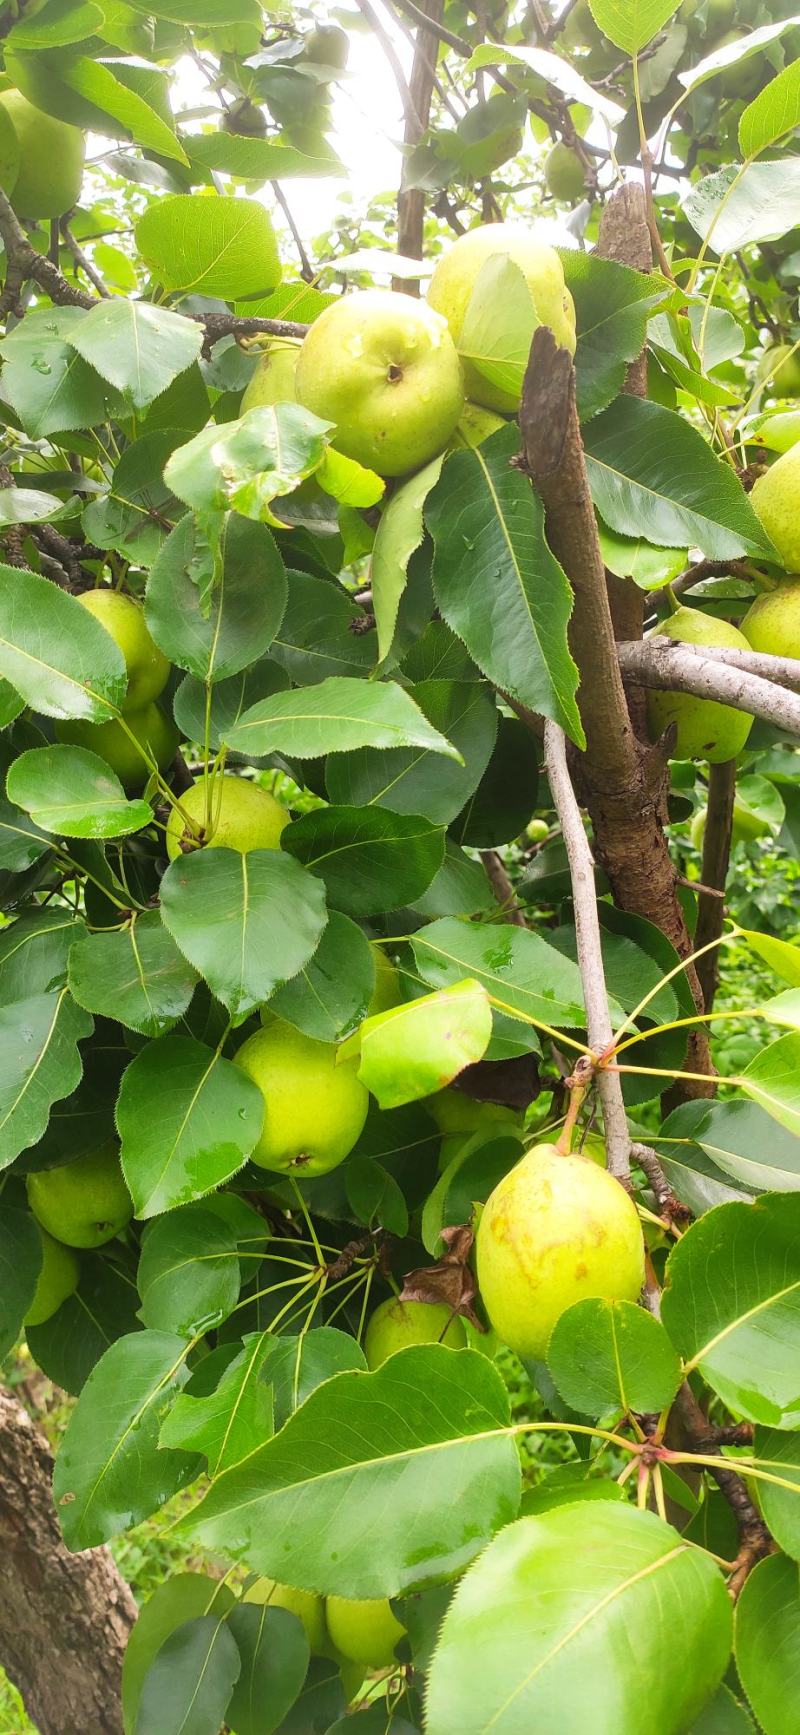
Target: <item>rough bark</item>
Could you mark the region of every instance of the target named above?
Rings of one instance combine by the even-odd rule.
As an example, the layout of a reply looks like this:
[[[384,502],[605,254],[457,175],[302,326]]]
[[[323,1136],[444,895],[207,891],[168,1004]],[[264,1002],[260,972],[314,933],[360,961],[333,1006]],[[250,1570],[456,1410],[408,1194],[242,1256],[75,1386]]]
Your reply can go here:
[[[405,113],[404,142],[409,149],[419,142],[428,126],[436,73],[438,38],[434,31],[417,30],[415,50],[409,82],[410,104]],[[425,197],[423,189],[402,186],[398,195],[398,254],[422,259]],[[444,0],[424,0],[424,10],[433,25],[441,24]],[[417,283],[395,279],[392,288],[416,295],[420,292]]]
[[[736,760],[731,760],[710,766],[708,800],[702,859],[701,879],[703,885],[724,894],[726,884],[731,843],[736,777]],[[698,894],[698,914],[695,932],[695,946],[698,951],[722,937],[726,904],[722,896],[715,897],[700,890]],[[698,958],[697,967],[707,1013],[712,1010],[719,977],[719,947]]]
[[[122,1735],[120,1672],[127,1636],[136,1617],[135,1602],[106,1549],[98,1548],[73,1556],[63,1546],[52,1499],[52,1458],[46,1442],[18,1401],[9,1392],[0,1392],[0,1662],[22,1695],[29,1715],[43,1735]]]

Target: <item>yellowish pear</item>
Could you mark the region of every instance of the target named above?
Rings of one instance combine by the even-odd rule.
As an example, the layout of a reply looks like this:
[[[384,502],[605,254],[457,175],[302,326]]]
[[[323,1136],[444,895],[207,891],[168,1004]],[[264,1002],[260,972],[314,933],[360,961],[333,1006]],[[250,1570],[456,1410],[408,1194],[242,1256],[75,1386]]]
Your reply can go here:
[[[312,1593],[280,1583],[269,1577],[260,1577],[245,1593],[243,1601],[247,1603],[282,1608],[297,1616],[303,1624],[312,1654],[326,1654],[329,1648],[324,1599]]]
[[[648,725],[653,740],[658,739],[671,723],[677,724],[677,737],[672,756],[684,759],[696,758],[716,763],[737,757],[746,743],[753,721],[752,716],[729,706],[681,692],[649,690],[647,696]],[[729,622],[692,608],[681,607],[657,626],[657,634],[684,643],[717,647],[747,649],[747,641],[741,632]]]
[[[55,218],[70,210],[80,199],[85,151],[84,136],[79,129],[35,107],[19,90],[10,89],[0,93],[0,105],[11,124],[19,149],[19,167],[8,179],[4,176],[2,182],[14,210],[19,216],[31,219]]]
[[[742,621],[741,630],[747,642],[753,650],[767,654],[800,659],[800,576],[779,583],[776,588],[757,597]],[[800,487],[800,469],[798,469],[798,484]]]
[[[161,693],[169,676],[170,663],[152,639],[141,606],[128,596],[105,586],[82,593],[76,600],[90,612],[116,643],[124,658],[128,676],[127,694],[121,708],[123,712],[138,711]]]
[[[800,573],[800,443],[782,454],[756,482],[749,496],[751,502],[775,548],[782,564],[789,573]]]
[[[106,762],[119,778],[126,790],[135,791],[143,789],[151,773],[146,760],[135,744],[140,742],[161,771],[165,771],[175,757],[180,737],[173,723],[156,704],[151,702],[140,710],[125,712],[125,726],[114,717],[103,723],[93,724],[83,719],[70,719],[56,723],[55,732],[58,741],[79,745],[95,753]]]
[[[166,842],[169,859],[198,847],[223,847],[244,853],[256,849],[276,849],[280,847],[280,837],[291,819],[286,809],[268,792],[249,780],[225,773],[211,782],[209,825],[206,829],[207,803],[205,781],[201,776],[181,798],[181,807],[191,823],[187,826],[179,809],[173,809],[167,823]]]
[[[254,373],[242,397],[239,414],[243,415],[253,408],[295,401],[295,377],[300,348],[299,343],[277,342],[268,347],[261,356]]]

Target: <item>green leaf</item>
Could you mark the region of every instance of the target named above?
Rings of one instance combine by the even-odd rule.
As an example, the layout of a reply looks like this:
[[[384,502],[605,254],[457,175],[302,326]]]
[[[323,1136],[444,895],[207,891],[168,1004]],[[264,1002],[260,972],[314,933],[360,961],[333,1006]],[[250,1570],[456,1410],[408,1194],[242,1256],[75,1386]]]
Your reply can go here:
[[[141,829],[152,820],[152,808],[142,799],[129,800],[118,777],[98,755],[82,747],[57,744],[53,746],[29,749],[15,760],[7,775],[8,798],[29,812],[34,822],[45,830],[69,837],[102,839],[119,837]]]
[[[575,357],[578,408],[582,419],[587,420],[606,407],[622,389],[627,365],[638,357],[646,341],[648,315],[663,298],[668,287],[652,277],[593,254],[563,248],[560,254],[567,286],[575,303],[578,343]]]
[[[202,344],[203,333],[200,325],[169,310],[141,301],[106,299],[90,310],[72,337],[73,346],[96,371],[122,393],[135,410],[144,410],[180,374],[198,358]]]
[[[548,50],[537,47],[498,45],[483,42],[474,51],[463,70],[470,71],[497,64],[510,63],[523,65],[553,86],[569,99],[589,106],[613,124],[617,124],[622,120],[624,112],[620,106],[587,82],[571,62]]]
[[[182,1448],[203,1453],[208,1462],[209,1475],[214,1478],[246,1458],[273,1433],[273,1402],[269,1376],[264,1373],[265,1360],[276,1343],[287,1341],[295,1348],[295,1340],[275,1339],[267,1332],[248,1335],[241,1351],[226,1368],[216,1389],[208,1395],[192,1395],[191,1388],[178,1396],[166,1418],[160,1436],[161,1446]],[[211,1212],[202,1212],[206,1219]],[[218,1219],[218,1229],[224,1227]]]
[[[435,680],[418,683],[409,691],[426,718],[461,754],[463,763],[459,766],[427,750],[366,748],[357,753],[333,757],[326,769],[326,788],[331,801],[344,806],[382,805],[396,812],[421,814],[436,823],[446,824],[453,820],[476,789],[488,765],[497,732],[498,716],[492,693],[481,683]]]
[[[304,152],[282,139],[238,136],[218,131],[192,136],[188,143],[192,164],[206,171],[218,171],[245,180],[282,180],[287,177],[341,175],[345,172],[342,163],[333,151],[323,149],[324,141],[313,152]],[[301,319],[302,315],[293,313],[291,317]]]
[[[74,998],[89,1011],[111,1018],[149,1037],[163,1035],[188,1009],[198,977],[162,923],[158,910],[134,915],[122,929],[85,935],[70,951],[69,984]]]
[[[84,310],[73,307],[32,309],[0,342],[0,353],[3,357],[2,391],[16,412],[26,433],[33,439],[40,439],[49,434],[95,426],[106,418],[105,393],[100,379],[73,347],[72,339],[81,328],[87,316]]]
[[[117,1260],[119,1250],[103,1248],[100,1253],[81,1253],[79,1286],[51,1319],[26,1331],[28,1345],[37,1365],[56,1384],[73,1395],[78,1394],[95,1366],[112,1342],[141,1328],[137,1313],[139,1299],[132,1275]]]
[[[800,1350],[800,1195],[793,1193],[768,1195],[751,1204],[733,1203],[718,1206],[695,1223],[669,1257],[662,1310],[664,1323],[677,1349],[731,1409],[750,1420],[789,1430],[800,1422],[796,1357]]]
[[[65,978],[70,948],[84,933],[83,923],[65,909],[42,909],[19,917],[0,933],[0,1003],[6,1004],[62,986]]]
[[[589,479],[595,505],[612,530],[661,545],[681,547],[696,545],[710,558],[732,558],[754,553],[769,558],[773,550],[735,472],[715,456],[701,434],[679,415],[652,402],[624,395],[585,428],[585,442]]]
[[[27,19],[22,16],[10,32],[9,45],[16,51],[34,51],[70,45],[96,33],[102,28],[104,17],[102,9],[91,0],[49,0],[39,12]]]
[[[301,1692],[308,1668],[309,1646],[302,1625],[296,1616],[284,1609],[240,1603],[230,1617],[228,1624],[236,1642],[241,1660],[241,1673],[227,1710],[228,1723],[237,1735],[274,1735]]]
[[[496,1529],[512,1517],[519,1501],[519,1462],[508,1424],[508,1399],[498,1374],[482,1354],[435,1345],[401,1350],[373,1374],[343,1372],[316,1389],[278,1435],[242,1465],[219,1479],[188,1522],[203,1546],[219,1547],[258,1570],[316,1592],[369,1598],[390,1595],[459,1573]],[[375,1525],[380,1528],[380,1548],[375,1545]]]
[[[745,929],[737,929],[737,939],[743,939],[749,949],[762,959],[775,974],[795,988],[800,988],[800,944],[781,939],[774,935]]]
[[[466,975],[476,978],[490,996],[501,1002],[504,1009],[556,1028],[582,1027],[585,1021],[580,973],[575,962],[565,957],[539,935],[511,924],[471,926],[457,920],[446,918],[427,927],[412,940],[417,967],[424,979],[436,988],[452,984]]]
[[[310,1037],[324,1042],[337,1042],[352,1032],[365,1016],[375,984],[375,968],[369,944],[361,929],[345,915],[332,911],[315,952],[298,973],[270,996],[270,1009]]]
[[[572,1409],[596,1417],[637,1412],[659,1412],[670,1405],[682,1380],[680,1361],[661,1323],[632,1302],[586,1299],[568,1308],[557,1322],[547,1349],[547,1364],[562,1398]]]
[[[42,1263],[42,1238],[36,1221],[28,1211],[4,1207],[0,1212],[0,1358],[5,1358],[14,1347],[22,1331],[24,1320],[33,1300]]]
[[[797,1564],[779,1555],[772,1555],[757,1563],[745,1582],[736,1609],[735,1651],[737,1667],[742,1684],[764,1735],[792,1735],[796,1716],[796,1683],[800,1669],[800,1583]]]
[[[377,627],[379,660],[384,661],[388,656],[393,643],[401,598],[406,587],[409,559],[422,542],[424,534],[423,508],[429,494],[440,477],[444,456],[440,455],[397,488],[382,513],[373,548],[370,570],[373,604]]]
[[[444,861],[425,892],[413,900],[412,909],[428,921],[456,914],[466,916],[485,914],[497,908],[483,866],[447,839],[445,845]]]
[[[754,1726],[748,1712],[726,1685],[722,1684],[692,1725],[689,1735],[754,1735]]]
[[[230,1314],[238,1298],[241,1280],[235,1232],[223,1219],[201,1205],[192,1205],[167,1213],[149,1226],[144,1238],[137,1279],[142,1303],[142,1319],[148,1328],[190,1338],[219,1325]]]
[[[194,25],[202,29],[243,24],[261,24],[261,15],[255,0],[165,0],[159,1],[159,16],[176,23]],[[133,11],[151,16],[149,0],[126,0]]]
[[[761,1466],[793,1485],[795,1490],[759,1478],[757,1486],[760,1508],[767,1526],[778,1545],[795,1560],[800,1560],[800,1454],[800,1435],[767,1429],[756,1428],[752,1458]]]
[[[228,1616],[235,1606],[234,1595],[224,1583],[199,1573],[177,1573],[163,1581],[141,1608],[127,1643],[122,1667],[122,1707],[125,1735],[135,1735],[136,1716],[144,1678],[165,1640],[179,1627],[198,1616],[215,1612],[220,1616]]]
[[[340,586],[304,572],[289,570],[288,575],[288,604],[272,648],[272,656],[298,685],[311,685],[329,676],[366,674],[374,665],[374,639],[371,634],[358,629],[368,622],[365,613]]]
[[[347,1371],[364,1371],[366,1367],[363,1351],[354,1337],[333,1327],[323,1326],[295,1336],[269,1338],[263,1377],[271,1383],[274,1405],[275,1427],[282,1427],[292,1413],[320,1386],[337,1374]]]
[[[212,548],[205,528],[188,513],[171,532],[152,566],[146,592],[145,615],[152,637],[170,659],[202,681],[217,681],[238,673],[266,652],[278,629],[286,607],[287,583],[283,562],[269,529],[229,513],[219,523]]]
[[[591,12],[600,30],[624,53],[634,56],[661,30],[677,9],[676,0],[590,0]]]
[[[55,73],[72,92],[95,112],[86,114],[86,124],[93,125],[108,135],[128,137],[145,149],[188,166],[188,158],[174,131],[146,101],[112,72],[111,67],[84,56],[58,56],[54,64]],[[117,126],[108,126],[109,118]]]
[[[199,513],[222,512],[230,508],[247,518],[281,524],[271,511],[273,500],[291,493],[318,468],[325,455],[328,424],[297,403],[251,408],[244,416],[221,427],[214,424],[198,433],[192,440],[177,448],[165,467],[165,480],[180,499]]]
[[[140,254],[151,272],[167,289],[218,297],[225,300],[266,294],[275,288],[281,274],[271,222],[264,206],[251,200],[195,195],[182,195],[154,200],[136,224],[135,237]]]
[[[127,672],[123,656],[113,639],[87,609],[48,580],[23,569],[0,565],[0,672],[36,711],[58,719],[79,717],[94,722],[108,721],[109,711],[118,707],[127,690]]]
[[[83,512],[82,525],[85,535],[103,548],[110,548],[124,553],[140,567],[151,567],[172,523],[184,510],[163,480],[163,467],[181,436],[169,431],[158,430],[128,444],[115,467],[108,494],[90,502]]]
[[[796,1135],[778,1127],[757,1104],[736,1099],[722,1102],[711,1103],[694,1136],[718,1169],[741,1185],[757,1190],[800,1191],[800,1145]]]
[[[281,846],[324,880],[330,905],[356,917],[369,917],[412,902],[425,892],[442,864],[444,852],[444,831],[419,816],[398,815],[376,808],[330,807],[299,816],[284,832]]]
[[[160,889],[163,920],[178,945],[238,1023],[270,997],[275,989],[291,978],[309,961],[321,938],[327,917],[324,890],[318,879],[280,850],[255,850],[244,853],[223,847],[181,854],[166,871]]]
[[[511,842],[519,837],[536,806],[538,785],[538,757],[536,739],[519,718],[500,715],[495,745],[486,770],[478,786],[450,828],[450,835],[469,848],[485,849]]]
[[[794,227],[800,188],[800,162],[792,155],[771,161],[751,163],[741,173],[737,165],[731,165],[705,177],[695,184],[682,202],[684,213],[692,227],[718,256],[761,242],[781,238]]]
[[[225,1616],[206,1615],[192,1619],[180,1626],[163,1642],[142,1683],[135,1728],[137,1735],[217,1735],[241,1669],[241,1660],[236,1642]]]
[[[427,1716],[437,1735],[463,1735],[463,1731],[491,1728],[498,1735],[529,1735],[534,1728],[591,1729],[594,1735],[639,1735],[644,1704],[649,1727],[665,1731],[685,1730],[721,1681],[730,1654],[732,1614],[723,1579],[712,1561],[652,1514],[613,1502],[561,1506],[540,1515],[524,1518],[503,1530],[458,1586],[446,1614],[428,1677]]]
[[[237,1067],[192,1038],[170,1035],[148,1045],[132,1060],[123,1077],[117,1109],[123,1170],[138,1218],[149,1217],[202,1197],[239,1170],[259,1139],[265,1106],[260,1091]],[[153,1115],[153,1103],[158,1102],[158,1116]]]
[[[790,1034],[780,1038],[759,1051],[746,1068],[740,1082],[746,1094],[763,1107],[770,1116],[795,1135],[800,1134],[800,1042],[800,1034]]]
[[[52,520],[64,515],[67,503],[55,496],[33,488],[23,488],[14,486],[0,489],[0,526],[35,523],[45,520]]]
[[[210,721],[210,746],[217,749],[221,743],[221,737],[229,732],[246,710],[260,698],[272,692],[284,690],[289,686],[288,678],[282,668],[269,658],[263,658],[249,669],[214,685],[211,691]],[[206,687],[195,678],[187,676],[177,690],[173,704],[174,718],[186,740],[204,740],[206,717]],[[257,755],[250,761],[256,763]]]
[[[193,1473],[195,1462],[184,1454],[158,1450],[158,1434],[163,1415],[173,1395],[185,1383],[187,1343],[178,1336],[155,1331],[141,1331],[115,1341],[94,1368],[73,1411],[56,1460],[52,1487],[66,1546],[74,1550],[96,1546],[150,1515],[177,1491]]]
[[[506,394],[509,408],[520,396],[534,331],[540,323],[531,291],[524,273],[508,255],[500,253],[485,260],[479,271],[467,305],[457,346],[462,360],[496,391]],[[516,449],[520,441],[516,434]]]
[[[435,545],[433,583],[442,615],[493,684],[532,709],[559,722],[580,745],[584,739],[575,700],[578,674],[567,647],[566,631],[572,605],[572,592],[544,537],[542,505],[526,478],[509,464],[519,447],[518,429],[510,427],[491,436],[482,446],[454,453],[446,462],[441,478],[426,502],[425,517]]]
[[[33,995],[0,1010],[0,1169],[7,1167],[23,1150],[36,1143],[45,1131],[53,1103],[69,1095],[81,1077],[82,1065],[76,1044],[92,1032],[92,1018],[75,1004],[64,987],[58,992]]]
[[[600,521],[597,527],[604,564],[620,577],[629,578],[645,591],[662,588],[680,574],[688,565],[688,551],[684,549],[659,548],[640,537],[627,537],[610,530]]]
[[[288,757],[315,758],[327,753],[348,752],[360,747],[389,748],[412,747],[444,755],[461,763],[462,755],[430,722],[408,693],[394,681],[370,683],[348,677],[330,677],[313,686],[273,695],[252,706],[229,733],[227,745],[237,752],[261,755],[280,751]]]
[[[485,988],[478,982],[467,978],[448,987],[367,1018],[355,1040],[360,1046],[359,1076],[383,1109],[397,1107],[446,1087],[465,1067],[482,1059],[491,1036],[492,1014]]]

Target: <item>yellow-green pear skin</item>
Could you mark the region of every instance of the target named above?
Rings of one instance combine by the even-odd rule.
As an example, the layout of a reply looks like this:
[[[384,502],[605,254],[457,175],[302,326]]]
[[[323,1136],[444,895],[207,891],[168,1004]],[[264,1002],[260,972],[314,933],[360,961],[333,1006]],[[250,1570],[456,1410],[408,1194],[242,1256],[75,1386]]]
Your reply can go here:
[[[38,109],[16,89],[0,92],[0,104],[11,123],[19,145],[19,166],[10,187],[3,184],[16,215],[32,219],[55,218],[70,210],[80,199],[85,153],[84,137],[79,129]]]
[[[769,374],[768,390],[772,396],[785,397],[800,395],[800,351],[794,349],[792,345],[782,344],[773,346],[765,351],[758,373],[760,379]]]
[[[282,1584],[269,1577],[261,1577],[248,1589],[243,1598],[243,1602],[287,1609],[301,1620],[312,1654],[325,1654],[328,1644],[328,1636],[324,1598],[313,1593]]]
[[[407,1300],[391,1297],[379,1305],[370,1316],[363,1345],[368,1367],[372,1371],[398,1351],[410,1345],[434,1343],[442,1343],[454,1349],[466,1347],[467,1339],[463,1321],[445,1304],[431,1303]]]
[[[329,1634],[338,1651],[349,1660],[375,1669],[387,1667],[395,1661],[397,1644],[406,1634],[407,1630],[394,1614],[388,1599],[353,1600],[330,1595],[326,1600],[326,1615]]]
[[[115,1147],[108,1145],[67,1165],[31,1173],[26,1180],[29,1204],[40,1225],[68,1247],[91,1248],[100,1246],[114,1238],[129,1221],[133,1211],[132,1202],[124,1180]]]
[[[375,985],[366,1010],[366,1016],[372,1016],[390,1009],[402,1003],[402,996],[397,968],[378,943],[371,942],[370,947],[375,968]]]
[[[751,503],[775,548],[781,563],[789,573],[800,573],[800,443],[782,454],[756,482],[749,496]]]
[[[128,676],[127,692],[121,707],[123,713],[140,710],[162,692],[170,672],[170,663],[151,637],[141,606],[129,597],[108,587],[101,587],[82,593],[77,599],[94,617],[116,643],[124,658]]]
[[[574,353],[576,346],[575,310],[572,298],[565,284],[562,262],[552,247],[534,239],[529,230],[520,225],[492,224],[470,230],[456,241],[438,260],[433,273],[427,297],[429,305],[446,318],[454,342],[458,350],[468,306],[480,271],[488,259],[506,254],[524,274],[540,322],[551,329],[559,345]],[[484,407],[507,413],[516,412],[520,397],[494,385],[484,378],[468,360],[463,360],[464,380],[469,399]]]
[[[494,411],[487,409],[476,403],[466,402],[451,444],[454,449],[475,448],[500,429],[508,425],[505,419]]]
[[[207,805],[205,782],[201,776],[181,798],[181,807],[196,829],[186,825],[180,810],[173,809],[167,823],[166,839],[167,853],[171,860],[197,847],[223,847],[245,853],[253,849],[279,849],[281,835],[290,821],[289,813],[275,798],[256,784],[230,773],[214,779],[211,785],[210,810],[211,818],[208,836],[205,831]]]
[[[121,722],[113,718],[109,722],[93,724],[81,719],[70,719],[56,723],[55,736],[61,742],[81,746],[101,757],[116,774],[127,791],[142,790],[151,774],[147,763]],[[127,728],[155,761],[160,771],[166,770],[173,760],[179,744],[179,734],[173,723],[155,703],[151,702],[139,710],[125,713]]]
[[[790,658],[800,659],[800,577],[781,582],[775,589],[758,596],[741,622],[741,630],[749,646],[755,651]],[[798,483],[800,487],[800,467],[798,467]]]
[[[461,366],[445,320],[425,303],[398,292],[376,289],[350,293],[326,309],[313,324],[302,345],[295,374],[297,401],[337,427],[332,441],[338,450],[386,478],[414,472],[446,448],[461,415],[464,393]]]
[[[308,1037],[275,1016],[264,1027],[247,1039],[234,1057],[235,1063],[256,1083],[265,1099],[265,1116],[262,1134],[250,1160],[268,1170],[309,1177],[324,1174],[342,1162],[358,1140],[366,1119],[370,1096],[357,1075],[358,1057],[337,1061],[337,1046]]]
[[[260,358],[255,371],[242,397],[240,408],[241,416],[254,408],[296,401],[295,376],[300,346],[294,343],[276,343],[268,348]]]
[[[477,1234],[477,1269],[480,1294],[489,1319],[501,1340],[524,1358],[543,1360],[554,1324],[571,1305],[587,1297],[635,1301],[644,1282],[644,1244],[636,1208],[630,1196],[608,1172],[586,1157],[561,1155],[553,1145],[543,1144],[533,1147],[496,1187],[484,1207]]]
[[[585,175],[583,165],[575,150],[561,140],[555,143],[546,158],[544,168],[546,186],[555,199],[567,203],[575,203],[585,196]]]
[[[740,802],[734,800],[731,840],[732,844],[754,841],[770,834],[772,828],[767,820],[758,816]],[[707,808],[703,807],[693,816],[690,827],[690,841],[695,848],[701,851],[703,846],[707,819]]]
[[[657,740],[671,723],[677,724],[677,737],[672,756],[679,759],[701,759],[714,763],[736,758],[746,743],[753,721],[750,715],[714,701],[702,699],[686,693],[650,690],[647,695],[648,726],[653,739]],[[681,607],[657,626],[657,634],[684,643],[725,648],[748,649],[744,634],[727,621],[694,609]]]
[[[26,1326],[36,1326],[42,1324],[54,1315],[63,1303],[76,1289],[79,1279],[80,1270],[78,1261],[73,1249],[56,1240],[39,1224],[42,1246],[42,1264],[34,1295],[24,1321]]]
[[[504,1105],[480,1101],[469,1096],[464,1092],[449,1087],[422,1099],[422,1105],[433,1118],[443,1136],[455,1134],[467,1135],[493,1123],[520,1124],[521,1116],[517,1111]]]

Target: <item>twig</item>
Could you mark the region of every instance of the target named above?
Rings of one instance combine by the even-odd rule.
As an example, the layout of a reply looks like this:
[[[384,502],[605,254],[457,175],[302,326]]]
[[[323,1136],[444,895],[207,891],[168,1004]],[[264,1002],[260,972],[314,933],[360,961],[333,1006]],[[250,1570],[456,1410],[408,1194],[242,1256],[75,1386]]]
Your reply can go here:
[[[733,576],[752,577],[745,560],[717,560],[707,559],[700,561],[686,569],[670,582],[670,589],[674,595],[681,594],[707,578]],[[644,599],[646,610],[652,610],[663,598],[663,589],[660,588],[646,593]]]
[[[709,1471],[735,1514],[739,1531],[739,1550],[735,1570],[728,1584],[729,1594],[736,1600],[750,1571],[757,1561],[772,1551],[774,1545],[770,1533],[752,1502],[745,1484],[738,1474],[722,1465]],[[674,1409],[686,1437],[688,1447],[716,1454],[722,1442],[718,1432],[709,1446],[709,1434],[714,1434],[689,1385],[686,1381],[680,1388],[675,1401]]]
[[[405,117],[414,116],[417,120],[420,132],[424,131],[424,122],[417,116],[410,88],[401,62],[392,39],[370,0],[356,0],[359,9],[379,41],[394,76]],[[430,22],[422,12],[418,21],[424,27],[429,27]]]
[[[421,141],[429,124],[435,78],[436,38],[421,26],[416,34],[411,72],[408,88],[410,105],[404,115],[404,143],[408,153]],[[408,161],[405,157],[397,201],[398,223],[398,254],[422,259],[425,204],[425,191],[420,187],[407,186]],[[392,288],[414,295],[419,295],[419,285],[394,278]],[[432,21],[440,21],[443,9],[443,0],[426,0]]]
[[[565,735],[558,725],[548,719],[544,732],[544,758],[550,790],[559,819],[569,864],[574,907],[578,957],[586,1009],[589,1046],[597,1057],[613,1046],[613,1033],[605,984],[592,855],[568,769]],[[603,1110],[608,1169],[624,1184],[629,1178],[631,1145],[619,1075],[600,1068],[596,1075]]]
[[[787,732],[800,736],[800,694],[786,689],[729,661],[731,655],[744,660],[755,654],[736,651],[718,656],[712,647],[700,647],[651,636],[645,643],[624,643],[618,646],[619,664],[623,674],[633,677],[640,684],[656,690],[684,692],[724,704],[758,717]],[[795,668],[800,675],[800,663]]]
[[[263,318],[220,313],[189,313],[184,316],[204,325],[206,334],[203,349],[206,358],[215,344],[223,337],[229,335],[239,338],[262,334],[280,337],[302,339],[310,329],[308,325],[288,320]]]
[[[671,1222],[687,1223],[691,1218],[691,1212],[679,1199],[667,1182],[657,1154],[652,1148],[638,1142],[633,1142],[631,1146],[631,1159],[644,1173],[655,1197],[659,1212]]]
[[[724,897],[730,854],[736,779],[736,760],[710,765],[705,833],[703,841],[702,870],[703,888],[698,887],[699,904],[694,940],[696,950],[702,954],[697,960],[697,969],[703,992],[706,1013],[711,1013],[719,977],[719,947],[712,944],[722,936],[725,910]]]
[[[76,262],[102,298],[110,298],[110,292],[93,263],[72,233],[67,218],[63,217],[60,222],[61,236]]]
[[[280,184],[277,180],[272,180],[270,185],[290,229],[300,260],[302,278],[309,283],[313,283],[316,275],[306,252],[304,244],[290,208]]]
[[[527,927],[526,919],[518,900],[513,886],[501,857],[494,849],[480,850],[481,860],[493,892],[499,906],[507,916],[509,922],[522,927]]]
[[[16,307],[20,290],[24,282],[33,281],[46,293],[54,304],[78,306],[89,309],[96,305],[97,298],[69,283],[57,266],[46,256],[36,251],[25,234],[13,210],[6,193],[0,190],[0,234],[5,248],[7,264],[5,285],[0,301],[0,315],[7,313]]]

